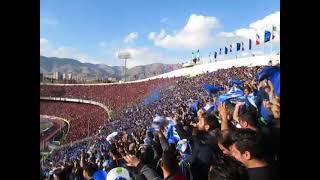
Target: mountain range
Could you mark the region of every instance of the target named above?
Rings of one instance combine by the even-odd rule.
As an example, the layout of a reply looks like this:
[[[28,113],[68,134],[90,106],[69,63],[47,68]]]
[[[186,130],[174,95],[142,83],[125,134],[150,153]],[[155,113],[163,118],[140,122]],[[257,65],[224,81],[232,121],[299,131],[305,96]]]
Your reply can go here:
[[[119,80],[123,78],[124,72],[124,66],[110,66],[103,64],[99,64],[83,63],[79,61],[74,59],[64,58],[51,57],[47,57],[40,55],[40,72],[46,75],[51,74],[55,72],[68,73],[72,73],[73,77],[76,76],[83,79],[105,79],[111,77],[115,78]],[[146,78],[178,69],[179,65],[177,64],[169,64],[155,63],[153,64],[143,65],[137,66],[127,69],[127,80],[134,80]]]

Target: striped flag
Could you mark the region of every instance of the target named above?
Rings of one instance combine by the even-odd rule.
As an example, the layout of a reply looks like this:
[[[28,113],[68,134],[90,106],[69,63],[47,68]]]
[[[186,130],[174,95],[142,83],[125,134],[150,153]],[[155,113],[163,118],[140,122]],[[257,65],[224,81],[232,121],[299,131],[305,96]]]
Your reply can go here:
[[[260,43],[260,37],[257,33],[256,35],[256,45],[259,45]]]
[[[275,38],[276,26],[273,26],[272,31],[272,40]]]

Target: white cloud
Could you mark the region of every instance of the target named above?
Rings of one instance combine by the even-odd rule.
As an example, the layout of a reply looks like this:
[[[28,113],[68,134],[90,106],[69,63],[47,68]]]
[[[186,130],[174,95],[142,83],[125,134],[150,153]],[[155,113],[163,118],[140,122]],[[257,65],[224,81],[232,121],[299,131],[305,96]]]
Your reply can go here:
[[[48,41],[46,38],[40,38],[40,47],[41,45],[44,46],[48,45],[49,42]]]
[[[279,26],[280,26],[280,11],[278,11],[274,13],[269,15],[262,19],[250,24],[249,26],[250,28],[259,30],[264,29],[270,29],[272,25]]]
[[[75,48],[70,47],[60,46],[56,47],[50,43],[48,39],[44,38],[40,38],[40,55],[46,56],[49,57],[68,58],[70,58],[78,60],[82,62],[95,63],[95,64],[99,63],[103,63],[103,61],[93,58],[86,54],[81,52]]]
[[[235,31],[231,32],[222,32],[218,35],[223,38],[230,38],[234,40],[236,39],[234,38],[241,38],[248,39],[248,38],[252,39],[256,39],[256,33],[260,35],[261,42],[262,40],[263,42],[264,35],[264,31],[267,30],[272,31],[272,26],[275,26],[277,30],[275,34],[276,34],[275,39],[271,42],[275,43],[279,43],[280,41],[279,37],[280,27],[280,10],[276,12],[271,14],[265,17],[250,24],[248,28],[244,28],[236,29]]]
[[[117,56],[119,52],[128,52],[131,54],[132,58],[127,61],[127,67],[129,68],[140,65],[143,65],[155,63],[170,63],[174,62],[173,58],[165,57],[164,56],[157,53],[152,52],[146,47],[142,47],[138,48],[128,48],[120,50],[115,53],[115,57],[117,58],[119,56]]]
[[[154,32],[149,33],[148,38],[153,41],[155,45],[161,47],[165,48],[186,49],[194,49],[204,47],[208,45],[213,42],[212,30],[218,26],[219,24],[218,20],[214,17],[192,14],[189,18],[187,24],[179,31],[171,35],[170,34],[166,34],[165,29],[161,30],[160,34],[158,35]]]
[[[138,37],[138,32],[132,32],[127,36],[126,37],[124,40],[124,41],[126,44],[133,43]]]
[[[205,16],[193,14],[189,17],[188,21],[184,27],[180,30],[175,30],[172,35],[166,33],[166,32],[163,28],[158,35],[154,32],[149,32],[148,39],[153,41],[155,46],[166,48],[179,49],[195,49],[216,46],[222,46],[228,43],[233,43],[238,42],[245,41],[249,38],[255,40],[257,32],[260,36],[262,42],[263,41],[264,35],[264,31],[267,30],[272,31],[272,26],[276,26],[276,30],[277,29],[275,38],[272,42],[272,44],[281,42],[279,38],[280,26],[280,10],[250,24],[247,28],[240,28],[235,30],[231,32],[221,32],[214,35],[213,32],[218,25],[219,27],[219,21],[215,17]]]

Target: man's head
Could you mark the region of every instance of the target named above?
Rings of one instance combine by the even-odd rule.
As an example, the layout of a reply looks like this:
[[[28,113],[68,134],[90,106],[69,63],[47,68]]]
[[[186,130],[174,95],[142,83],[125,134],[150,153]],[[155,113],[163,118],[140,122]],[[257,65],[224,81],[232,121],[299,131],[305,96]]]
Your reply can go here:
[[[218,157],[211,166],[208,175],[208,180],[249,180],[249,178],[247,170],[241,163],[233,159],[232,157],[222,155]]]
[[[248,128],[253,129],[257,127],[257,118],[255,113],[249,112],[245,112],[247,113],[240,114],[239,119],[239,121],[241,128]]]
[[[232,139],[233,143],[230,149],[231,152],[233,157],[244,164],[247,168],[249,165],[250,161],[255,160],[263,160],[264,154],[263,144],[261,135],[260,135],[256,132],[250,129],[237,129],[232,135]]]
[[[95,164],[91,163],[85,163],[83,169],[83,175],[85,179],[89,179],[93,177],[93,175],[98,169],[98,168]]]
[[[171,152],[166,151],[164,152],[163,153],[161,159],[161,165],[160,163],[162,171],[167,173],[168,174],[172,175],[175,174],[178,169],[178,162],[177,158],[175,154]]]
[[[233,143],[230,135],[230,132],[227,130],[223,131],[220,131],[218,134],[218,145],[220,149],[223,153],[224,154],[229,156],[233,156],[232,155],[230,151],[230,147],[232,144]]]
[[[218,128],[219,124],[217,119],[213,114],[209,114],[207,113],[202,109],[201,108],[198,112],[198,117],[199,121],[197,125],[199,131],[203,131],[207,132],[216,128]]]
[[[244,92],[245,96],[248,96],[251,92],[252,91],[250,87],[249,86],[245,86],[244,88]]]

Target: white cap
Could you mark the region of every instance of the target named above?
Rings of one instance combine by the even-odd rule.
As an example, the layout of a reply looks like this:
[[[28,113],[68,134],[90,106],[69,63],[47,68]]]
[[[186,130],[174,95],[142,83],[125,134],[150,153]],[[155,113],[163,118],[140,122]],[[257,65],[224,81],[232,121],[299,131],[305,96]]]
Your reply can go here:
[[[131,180],[131,178],[129,174],[129,171],[126,169],[122,167],[117,167],[115,168],[114,168],[108,172],[110,173],[107,174],[107,176],[106,180],[114,180],[121,177],[121,179],[130,180]]]
[[[114,132],[110,134],[106,137],[107,142],[108,141],[110,141],[114,139],[114,136],[115,138],[118,134],[118,132]]]
[[[179,141],[178,141],[177,145],[177,149],[181,152],[184,153],[186,151],[188,144],[187,139],[183,139]]]

